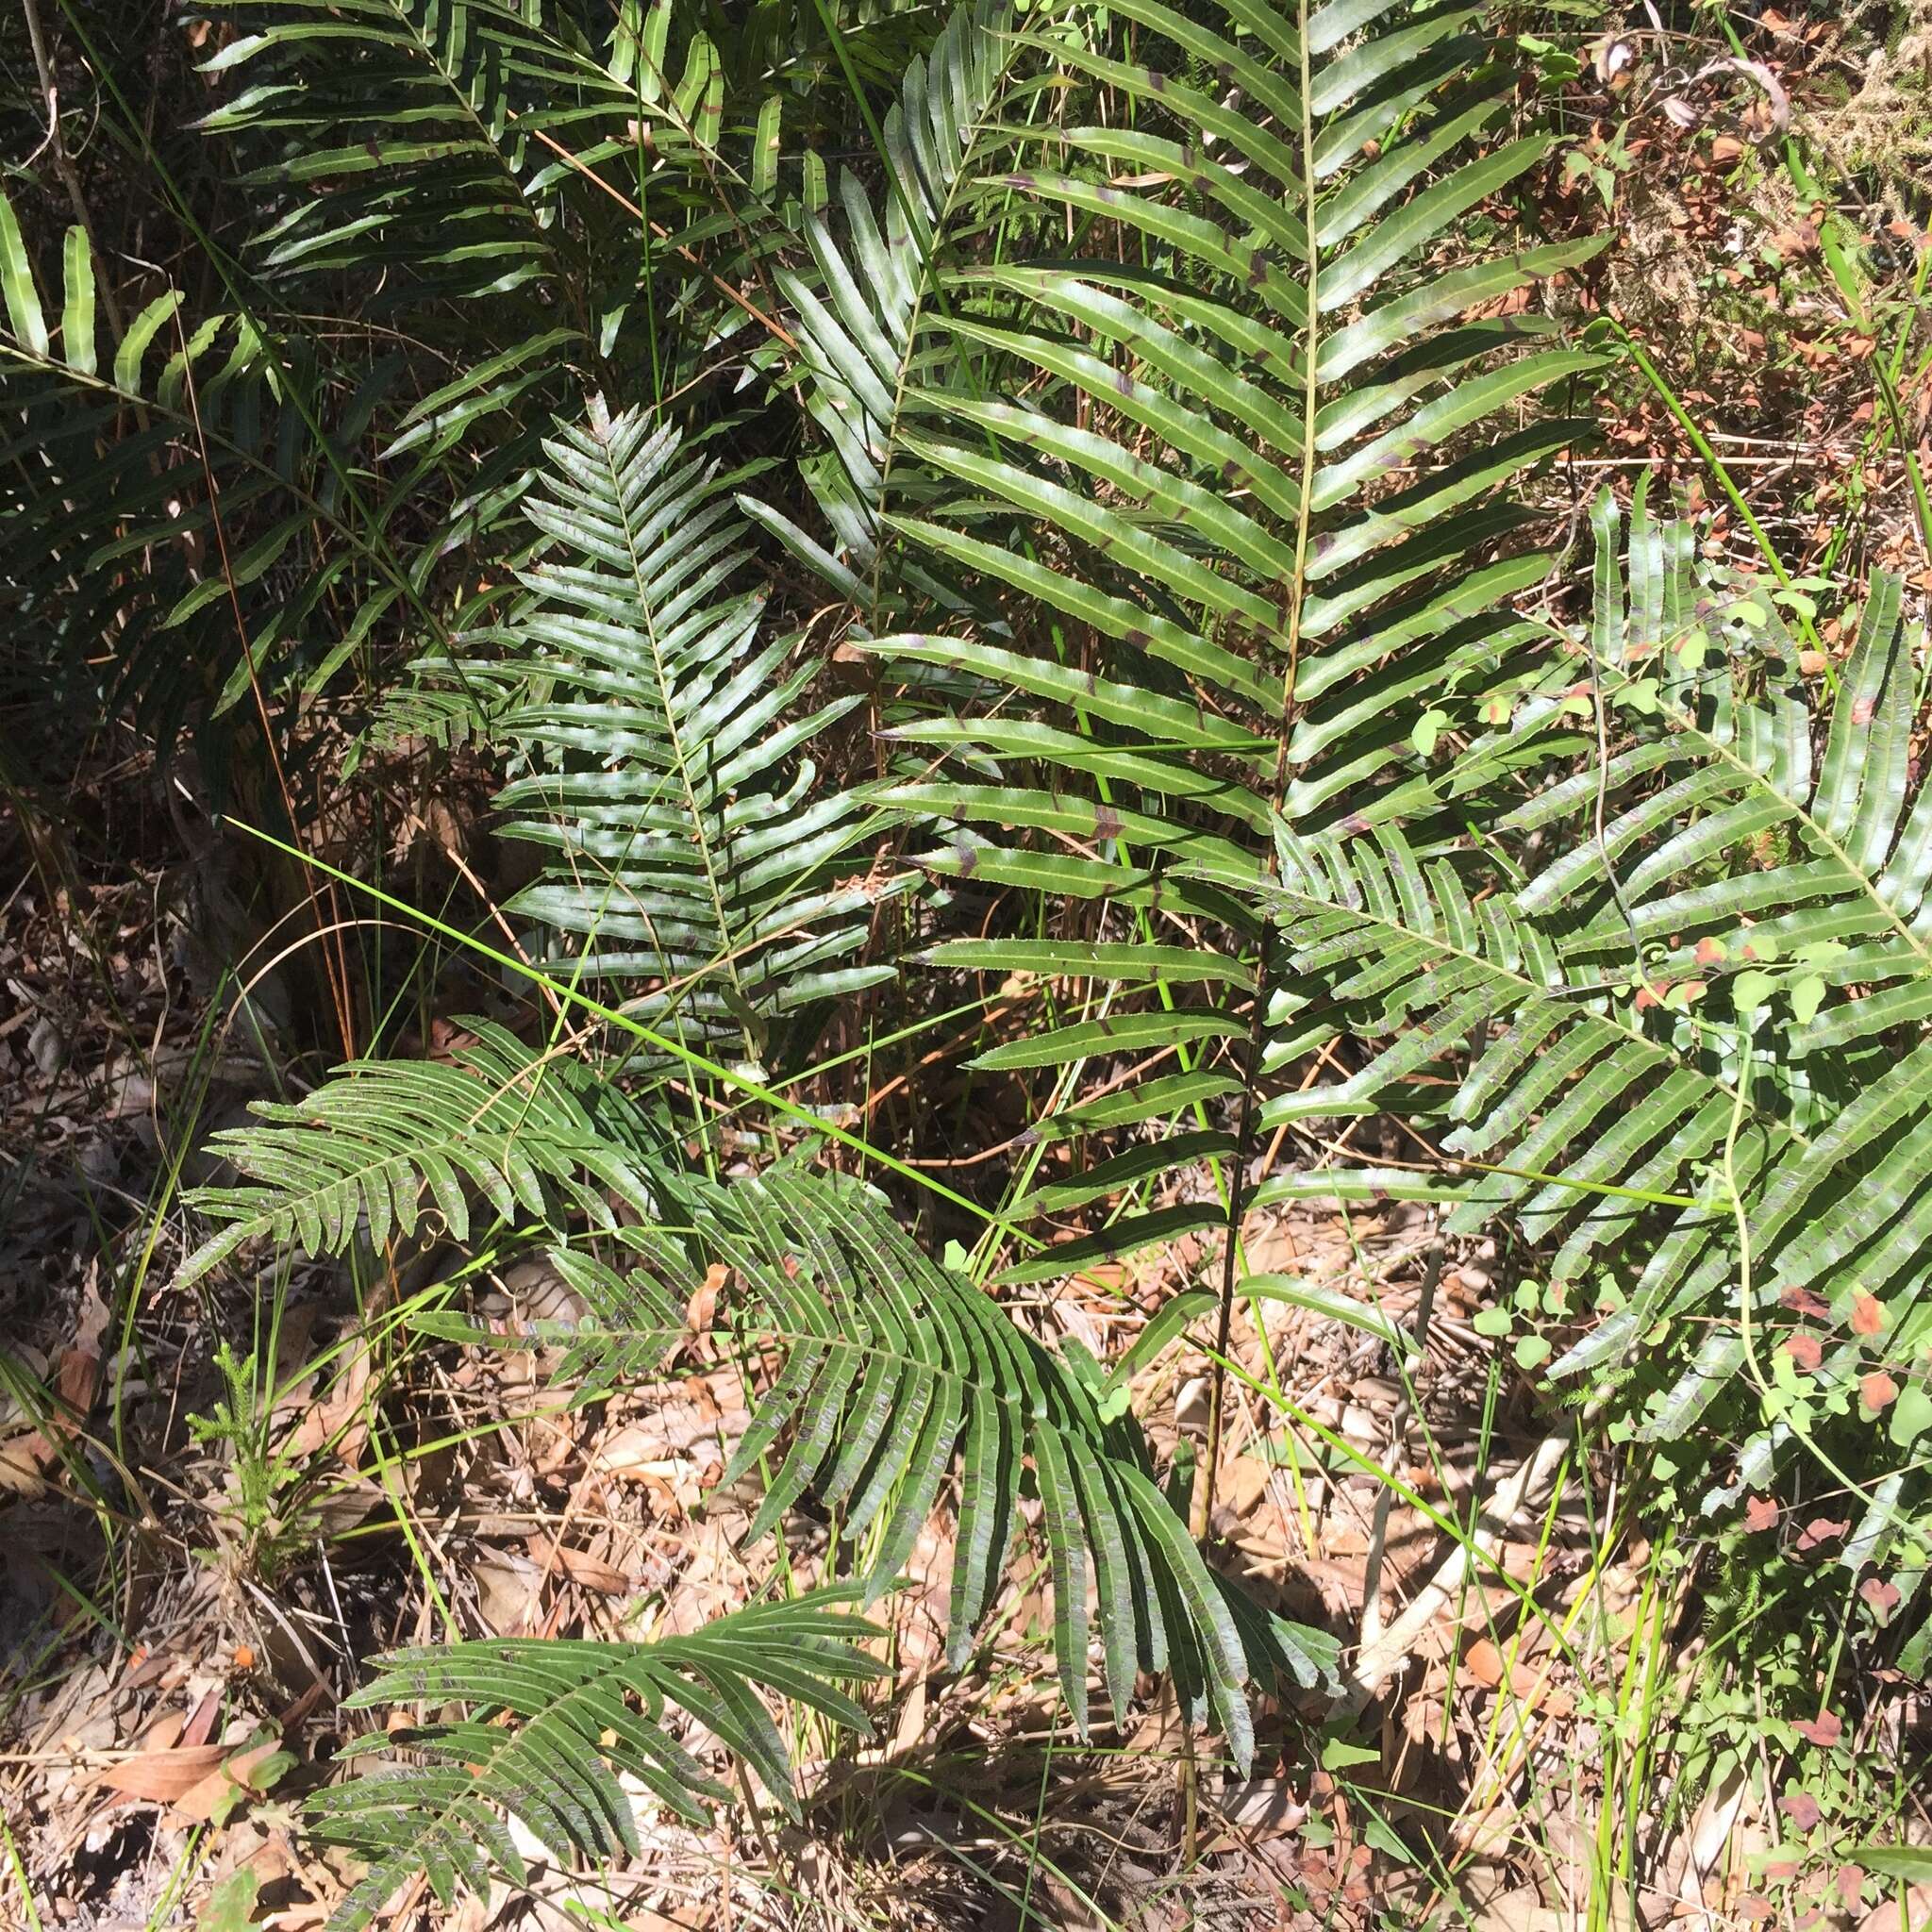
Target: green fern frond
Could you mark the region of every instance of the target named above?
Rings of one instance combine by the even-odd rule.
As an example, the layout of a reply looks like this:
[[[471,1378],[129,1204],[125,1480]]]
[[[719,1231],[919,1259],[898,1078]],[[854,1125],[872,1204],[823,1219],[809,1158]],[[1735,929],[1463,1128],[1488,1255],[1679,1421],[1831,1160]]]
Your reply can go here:
[[[497,1217],[561,1228],[572,1210],[605,1227],[613,1222],[609,1196],[647,1212],[656,1199],[647,1136],[621,1094],[574,1061],[533,1051],[497,1025],[472,1019],[475,1043],[458,1049],[447,1063],[384,1060],[350,1063],[299,1104],[256,1103],[259,1123],[211,1136],[208,1150],[246,1176],[241,1184],[200,1188],[188,1196],[190,1207],[223,1224],[184,1261],[177,1281],[192,1283],[252,1239],[266,1238],[313,1253],[341,1253],[360,1237],[379,1251],[391,1237],[412,1238],[428,1214],[458,1241],[470,1236],[475,1195]]]
[[[687,1712],[747,1766],[793,1818],[799,1815],[789,1750],[758,1692],[773,1691],[846,1727],[869,1733],[870,1722],[845,1688],[887,1675],[886,1667],[859,1646],[886,1634],[843,1611],[853,1592],[830,1590],[724,1616],[694,1634],[641,1641],[500,1639],[396,1651],[377,1659],[377,1678],[346,1702],[357,1710],[409,1703],[471,1706],[469,1715],[370,1737],[343,1754],[392,1759],[386,1769],[323,1790],[308,1803],[309,1823],[320,1837],[355,1852],[369,1867],[331,1915],[328,1932],[360,1932],[406,1880],[421,1875],[446,1907],[464,1890],[487,1897],[492,1874],[525,1885],[529,1869],[502,1815],[518,1818],[559,1864],[639,1852],[634,1790],[691,1823],[703,1824],[708,1807],[731,1796],[668,1728],[673,1710]]]
[[[1524,410],[1602,362],[1554,341],[1556,323],[1529,313],[1473,314],[1594,255],[1601,236],[1442,263],[1440,241],[1471,208],[1504,194],[1547,157],[1549,140],[1495,138],[1515,84],[1471,8],[1421,8],[1374,0],[1179,8],[1132,0],[1136,61],[1118,60],[1074,21],[1018,37],[1032,70],[1065,89],[1108,91],[1107,125],[1059,115],[1038,133],[1003,127],[956,199],[1005,212],[1000,263],[951,272],[917,324],[918,409],[895,414],[886,525],[908,566],[963,585],[998,613],[967,635],[902,632],[860,645],[908,684],[902,781],[877,791],[881,804],[958,828],[922,858],[932,872],[1027,903],[1091,905],[1108,947],[1157,943],[1174,918],[1244,962],[1231,987],[1146,990],[1154,974],[1067,972],[1074,994],[1056,1035],[1006,1048],[1007,1065],[1067,1071],[1105,1053],[1245,1087],[1254,1077],[1255,998],[1275,980],[1255,899],[1270,875],[1274,812],[1306,829],[1343,818],[1353,829],[1440,809],[1446,798],[1401,719],[1415,694],[1525,661],[1540,633],[1497,607],[1543,576],[1546,558],[1498,552],[1524,519],[1511,481],[1573,440],[1581,425]],[[1034,1196],[1035,1208],[1162,1171],[1235,1156],[1237,1112],[1191,1088],[1186,1106],[1141,1115],[1127,1149]],[[1171,1219],[1128,1215],[1107,1243],[1116,1252],[1169,1230]],[[950,961],[1003,974],[1016,935]],[[965,700],[941,717],[919,716],[938,680]]]
[[[511,901],[510,911],[582,943],[581,971],[638,985],[628,1010],[695,1043],[723,1042],[754,1062],[766,1057],[770,1031],[804,1006],[888,977],[891,965],[854,959],[867,940],[875,892],[859,878],[871,860],[854,851],[886,823],[849,793],[822,789],[807,748],[859,700],[850,695],[807,711],[798,703],[816,668],[793,658],[794,638],[760,636],[763,595],[735,587],[745,574],[744,529],[709,462],[679,456],[679,432],[638,411],[610,420],[594,402],[587,427],[564,429],[545,446],[552,472],[523,508],[550,544],[542,559],[518,574],[526,595],[495,625],[464,635],[458,671],[487,706],[495,738],[526,749],[531,769],[497,798],[513,816],[508,833],[558,855],[543,875]],[[451,670],[430,659],[416,668],[426,688],[442,686]]]
[[[1508,724],[1474,738],[1455,763],[1470,788],[1573,754],[1576,708],[1610,707],[1618,741],[1607,760],[1544,787],[1500,819],[1501,833],[1541,862],[1513,892],[1481,891],[1488,861],[1466,850],[1422,856],[1392,827],[1352,841],[1282,834],[1281,884],[1262,896],[1280,924],[1299,1000],[1273,1049],[1285,1058],[1346,1034],[1381,1044],[1353,1074],[1268,1104],[1264,1130],[1313,1117],[1392,1111],[1442,1127],[1445,1154],[1497,1170],[1463,1185],[1448,1229],[1471,1233],[1504,1216],[1549,1253],[1557,1282],[1616,1261],[1632,1285],[1628,1301],[1551,1367],[1558,1377],[1622,1363],[1659,1320],[1701,1336],[1691,1369],[1653,1402],[1648,1433],[1679,1437],[1742,1372],[1739,1219],[1748,1227],[1753,1304],[1769,1318],[1785,1291],[1809,1290],[1844,1324],[1857,1293],[1890,1294],[1899,1320],[1924,1291],[1932,1210],[1917,1182],[1932,1086],[1932,796],[1908,763],[1918,675],[1894,579],[1874,579],[1814,760],[1814,708],[1772,591],[1698,575],[1689,525],[1656,524],[1639,500],[1624,571],[1617,512],[1607,494],[1597,506],[1597,606],[1589,630],[1550,642]],[[1826,1382],[1855,1374],[1858,1351],[1841,1347],[1823,1371]]]
[[[358,271],[386,277],[385,303],[491,299],[506,318],[544,289],[560,297],[585,371],[591,352],[608,354],[638,279],[637,240],[625,211],[647,155],[653,207],[660,222],[689,205],[706,164],[731,167],[722,149],[725,77],[708,38],[691,36],[679,73],[670,71],[669,8],[625,6],[595,24],[568,3],[524,7],[492,0],[363,0],[325,7],[272,0],[223,0],[241,30],[201,70],[245,83],[199,124],[261,158],[242,178],[265,207],[279,194],[283,211],[258,241],[265,272],[280,279]]]
[[[698,1238],[658,1226],[622,1231],[640,1263],[624,1274],[584,1263],[572,1277],[592,1311],[582,1324],[541,1329],[522,1345],[566,1345],[567,1370],[591,1391],[611,1386],[614,1358],[634,1369],[684,1338],[677,1318],[718,1261],[731,1269],[731,1307],[749,1340],[776,1357],[775,1373],[720,1482],[726,1486],[777,1456],[750,1537],[766,1535],[808,1491],[837,1509],[869,1603],[895,1583],[950,1472],[958,1471],[957,1553],[950,1597],[950,1659],[962,1664],[996,1598],[1029,1467],[1054,1583],[1054,1639],[1062,1690],[1084,1731],[1091,1591],[1108,1690],[1117,1717],[1124,1711],[1138,1669],[1172,1671],[1187,1709],[1211,1711],[1240,1763],[1252,1757],[1254,1735],[1242,1687],[1254,1668],[1315,1684],[1336,1662],[1332,1639],[1265,1615],[1211,1573],[1154,1477],[1147,1442],[1120,1393],[1025,1333],[983,1291],[927,1259],[869,1191],[829,1176],[780,1173],[699,1192]]]
[[[179,291],[164,288],[114,334],[83,230],[71,228],[62,257],[58,321],[50,326],[30,255],[12,210],[0,197],[0,280],[7,293],[7,325],[0,332],[0,396],[12,425],[8,449],[33,458],[7,465],[6,506],[19,540],[7,578],[6,597],[77,715],[125,706],[165,746],[185,724],[227,713],[259,682],[266,691],[320,691],[391,613],[411,612],[430,639],[439,624],[391,551],[385,524],[398,498],[377,514],[355,490],[345,464],[393,402],[401,371],[392,359],[352,380],[319,366],[309,351],[270,341],[248,314],[223,310],[192,321]]]
[[[823,191],[808,188],[801,224],[814,272],[779,266],[774,275],[797,348],[787,377],[830,446],[829,455],[806,460],[800,473],[834,539],[829,554],[778,509],[747,495],[742,506],[811,568],[870,613],[883,586],[862,581],[877,559],[889,469],[899,444],[902,417],[921,408],[933,373],[921,365],[932,353],[921,339],[924,313],[938,291],[939,262],[982,132],[994,117],[1009,69],[1018,55],[1008,0],[970,0],[954,10],[930,52],[911,59],[880,130],[889,181],[874,198],[849,169],[838,182],[842,222],[835,225]],[[950,603],[958,600],[926,573],[913,572],[913,583]]]

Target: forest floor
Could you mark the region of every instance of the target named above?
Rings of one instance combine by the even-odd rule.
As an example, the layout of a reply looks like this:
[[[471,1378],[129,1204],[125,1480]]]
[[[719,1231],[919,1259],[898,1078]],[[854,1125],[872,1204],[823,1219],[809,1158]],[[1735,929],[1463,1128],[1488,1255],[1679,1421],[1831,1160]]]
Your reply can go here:
[[[669,1381],[572,1410],[544,1393],[541,1361],[408,1337],[392,1311],[449,1260],[433,1243],[383,1274],[316,1263],[261,1282],[238,1270],[185,1294],[169,1285],[192,1241],[177,1191],[217,1176],[202,1144],[254,1099],[299,1090],[320,1062],[281,1049],[304,1026],[273,932],[236,928],[146,762],[107,735],[63,824],[8,824],[0,841],[0,1334],[57,1406],[0,1386],[0,1918],[54,1931],[321,1926],[347,1875],[303,1838],[298,1803],[366,1722],[344,1706],[373,1652],[441,1634],[640,1634],[692,1628],[747,1599],[742,1500],[708,1494],[747,1417],[741,1368],[692,1341]],[[1159,1699],[1078,1737],[1062,1708],[1045,1641],[1044,1575],[1021,1585],[964,1674],[941,1655],[949,1546],[936,1524],[887,1605],[892,1671],[870,1746],[831,1759],[803,1729],[805,1820],[729,1810],[703,1833],[665,1817],[639,1857],[591,1885],[550,1871],[528,1905],[472,1900],[442,1924],[632,1926],[1340,1927],[1465,1922],[1484,1932],[1553,1932],[1588,1915],[1592,1872],[1631,1872],[1644,1926],[1763,1919],[1766,1860],[1799,1810],[1766,1816],[1756,1779],[1718,1786],[1686,1817],[1657,1790],[1604,1790],[1604,1732],[1665,1707],[1632,1690],[1683,1668],[1704,1640],[1696,1574],[1627,1535],[1578,1414],[1538,1410],[1502,1337],[1474,1325],[1491,1282],[1484,1251],[1441,1252],[1419,1208],[1385,1203],[1275,1217],[1249,1242],[1249,1270],[1292,1274],[1409,1322],[1430,1301],[1413,1403],[1377,1339],[1301,1307],[1236,1330],[1236,1361],[1264,1365],[1323,1429],[1296,1448],[1239,1398],[1213,1478],[1219,1560],[1390,1669],[1358,1690],[1380,1714],[1366,1734],[1324,1704],[1273,1712],[1252,1776],[1229,1776]],[[1857,18],[1762,9],[1741,55],[1636,28],[1593,45],[1574,211],[1624,231],[1595,298],[1651,353],[1658,381],[1607,411],[1602,447],[1566,475],[1573,501],[1643,461],[1716,514],[1709,542],[1749,559],[1763,533],[1799,572],[1886,565],[1932,590],[1901,450],[1932,471],[1932,381],[1890,393],[1875,374],[1910,321],[1931,207],[1932,125],[1901,106],[1900,73],[1932,57],[1932,15],[1875,69]],[[1102,1358],[1117,1357],[1161,1299],[1211,1274],[1214,1246],[1183,1243],[1058,1294],[1052,1319]],[[408,771],[363,772],[357,791],[391,785],[402,863],[466,838],[475,788],[424,805]],[[1168,1360],[1136,1387],[1157,1445],[1205,1438],[1206,1386]],[[563,1283],[523,1260],[490,1275],[477,1312],[506,1325],[572,1313]],[[1792,1920],[1898,1932],[1900,1913],[1809,1871]],[[1853,225],[1872,267],[1856,304],[1834,280],[1828,222]],[[825,1537],[792,1528],[791,1577],[825,1573]],[[1790,129],[1834,186],[1809,198],[1784,144]],[[1399,1128],[1366,1123],[1354,1150],[1401,1158]],[[257,976],[249,1005],[211,1003],[227,966]],[[1479,1539],[1509,1580],[1477,1583],[1463,1555]],[[1907,1796],[1906,1837],[1932,1843],[1924,1793]],[[420,1888],[392,1923],[431,1915]],[[441,1016],[417,1049],[448,1050]],[[1720,462],[1758,527],[1724,496]]]

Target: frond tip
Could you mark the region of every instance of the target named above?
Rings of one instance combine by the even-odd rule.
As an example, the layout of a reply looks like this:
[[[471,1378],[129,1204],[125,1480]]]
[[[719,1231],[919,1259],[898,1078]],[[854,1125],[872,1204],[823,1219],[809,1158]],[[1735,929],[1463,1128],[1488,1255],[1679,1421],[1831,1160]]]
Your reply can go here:
[[[604,1225],[612,1220],[608,1196],[641,1207],[653,1197],[647,1158],[639,1149],[640,1121],[621,1095],[576,1063],[538,1055],[499,1025],[472,1020],[475,1041],[444,1062],[376,1060],[351,1063],[296,1105],[257,1103],[259,1123],[213,1135],[208,1151],[241,1170],[241,1183],[195,1190],[188,1204],[223,1224],[184,1262],[175,1286],[190,1285],[251,1239],[267,1236],[311,1253],[341,1253],[361,1235],[378,1251],[392,1235],[409,1239],[429,1212],[458,1241],[467,1240],[477,1195],[501,1218],[560,1223],[569,1208]]]
[[[407,1879],[421,1874],[446,1906],[465,1888],[486,1897],[492,1872],[525,1885],[530,1873],[503,1814],[516,1818],[560,1864],[577,1856],[599,1860],[640,1851],[636,1806],[653,1800],[693,1824],[731,1793],[671,1734],[670,1712],[681,1709],[708,1729],[794,1818],[800,1815],[786,1742],[758,1692],[774,1691],[843,1726],[869,1733],[869,1720],[846,1689],[886,1675],[886,1667],[860,1646],[886,1633],[847,1612],[851,1591],[826,1591],[727,1615],[696,1633],[650,1642],[505,1639],[399,1650],[377,1659],[378,1677],[347,1702],[358,1710],[404,1702],[470,1706],[469,1715],[364,1739],[350,1752],[390,1759],[384,1769],[321,1791],[308,1804],[316,1834],[361,1856],[369,1869],[337,1907],[327,1932],[359,1932]]]

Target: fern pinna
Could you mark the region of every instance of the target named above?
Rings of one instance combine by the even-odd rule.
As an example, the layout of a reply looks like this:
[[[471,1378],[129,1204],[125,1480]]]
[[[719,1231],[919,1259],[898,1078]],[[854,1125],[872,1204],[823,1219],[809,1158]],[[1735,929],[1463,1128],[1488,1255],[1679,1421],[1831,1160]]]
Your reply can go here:
[[[425,644],[447,641],[441,619],[393,553],[391,525],[406,499],[419,526],[430,508],[428,466],[410,464],[397,492],[374,501],[348,465],[383,423],[405,416],[401,367],[394,359],[352,376],[305,341],[276,341],[243,305],[193,313],[179,288],[162,285],[129,316],[119,313],[109,275],[78,225],[67,229],[48,303],[13,205],[0,195],[0,284],[7,314],[0,335],[0,404],[10,420],[8,466],[5,508],[21,540],[1,589],[22,641],[14,658],[60,714],[91,719],[102,710],[130,714],[166,751],[192,724],[203,769],[218,781],[226,738],[214,723],[260,690],[318,694],[386,623],[408,611]]]

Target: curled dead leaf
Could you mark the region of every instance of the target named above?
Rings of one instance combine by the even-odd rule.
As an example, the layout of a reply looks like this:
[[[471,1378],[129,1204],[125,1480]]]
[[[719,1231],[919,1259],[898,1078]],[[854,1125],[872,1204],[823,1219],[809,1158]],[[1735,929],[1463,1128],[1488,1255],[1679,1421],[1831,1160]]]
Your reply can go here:
[[[1861,1403],[1866,1409],[1875,1413],[1882,1411],[1897,1399],[1899,1392],[1898,1385],[1890,1375],[1883,1372],[1874,1372],[1863,1376],[1859,1383],[1859,1394]]]

